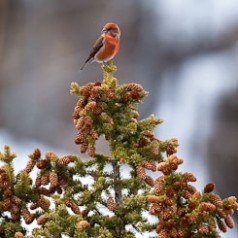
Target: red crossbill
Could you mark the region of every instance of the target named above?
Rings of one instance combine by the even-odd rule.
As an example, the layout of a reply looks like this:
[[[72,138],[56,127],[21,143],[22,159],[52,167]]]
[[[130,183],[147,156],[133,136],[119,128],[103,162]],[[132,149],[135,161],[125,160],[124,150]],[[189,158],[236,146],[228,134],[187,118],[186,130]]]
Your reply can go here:
[[[117,53],[119,49],[120,43],[120,34],[121,36],[120,30],[117,24],[113,23],[107,23],[103,28],[101,32],[101,36],[97,39],[88,57],[85,62],[81,68],[81,71],[87,63],[95,61],[100,63],[104,63],[114,58]]]

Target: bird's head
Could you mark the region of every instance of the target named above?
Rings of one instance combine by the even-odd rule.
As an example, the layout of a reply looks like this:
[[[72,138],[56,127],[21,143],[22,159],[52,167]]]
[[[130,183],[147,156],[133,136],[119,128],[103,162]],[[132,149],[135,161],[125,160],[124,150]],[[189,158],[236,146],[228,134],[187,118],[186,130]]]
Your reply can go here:
[[[117,24],[113,23],[107,23],[103,28],[101,32],[102,34],[106,34],[111,36],[115,38],[120,38],[121,33],[120,30],[120,29]]]

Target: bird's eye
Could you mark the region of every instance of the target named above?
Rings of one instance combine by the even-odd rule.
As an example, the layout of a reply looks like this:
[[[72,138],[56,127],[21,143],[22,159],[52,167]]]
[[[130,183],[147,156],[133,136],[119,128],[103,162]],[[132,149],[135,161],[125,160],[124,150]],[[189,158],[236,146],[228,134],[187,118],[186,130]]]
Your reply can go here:
[[[101,34],[106,33],[108,30],[104,28],[103,30],[102,28]]]
[[[101,34],[106,33],[111,31],[115,31],[117,29],[113,28],[104,28],[101,32]]]

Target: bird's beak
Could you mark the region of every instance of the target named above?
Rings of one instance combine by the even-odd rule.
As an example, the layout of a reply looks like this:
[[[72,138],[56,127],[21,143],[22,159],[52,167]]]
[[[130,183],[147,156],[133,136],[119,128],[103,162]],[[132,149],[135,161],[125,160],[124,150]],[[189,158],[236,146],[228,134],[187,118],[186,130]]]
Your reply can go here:
[[[101,34],[107,33],[109,31],[105,28],[103,28],[101,32]]]

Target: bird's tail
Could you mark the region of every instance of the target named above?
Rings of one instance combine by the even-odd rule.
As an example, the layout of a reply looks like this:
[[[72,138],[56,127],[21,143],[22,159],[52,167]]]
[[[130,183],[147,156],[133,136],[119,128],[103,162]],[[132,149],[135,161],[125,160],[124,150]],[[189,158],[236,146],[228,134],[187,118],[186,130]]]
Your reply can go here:
[[[82,66],[81,66],[80,70],[83,70],[87,63],[86,60]]]
[[[89,56],[88,58],[84,63],[80,69],[81,70],[83,70],[86,65],[94,60],[93,57]]]

